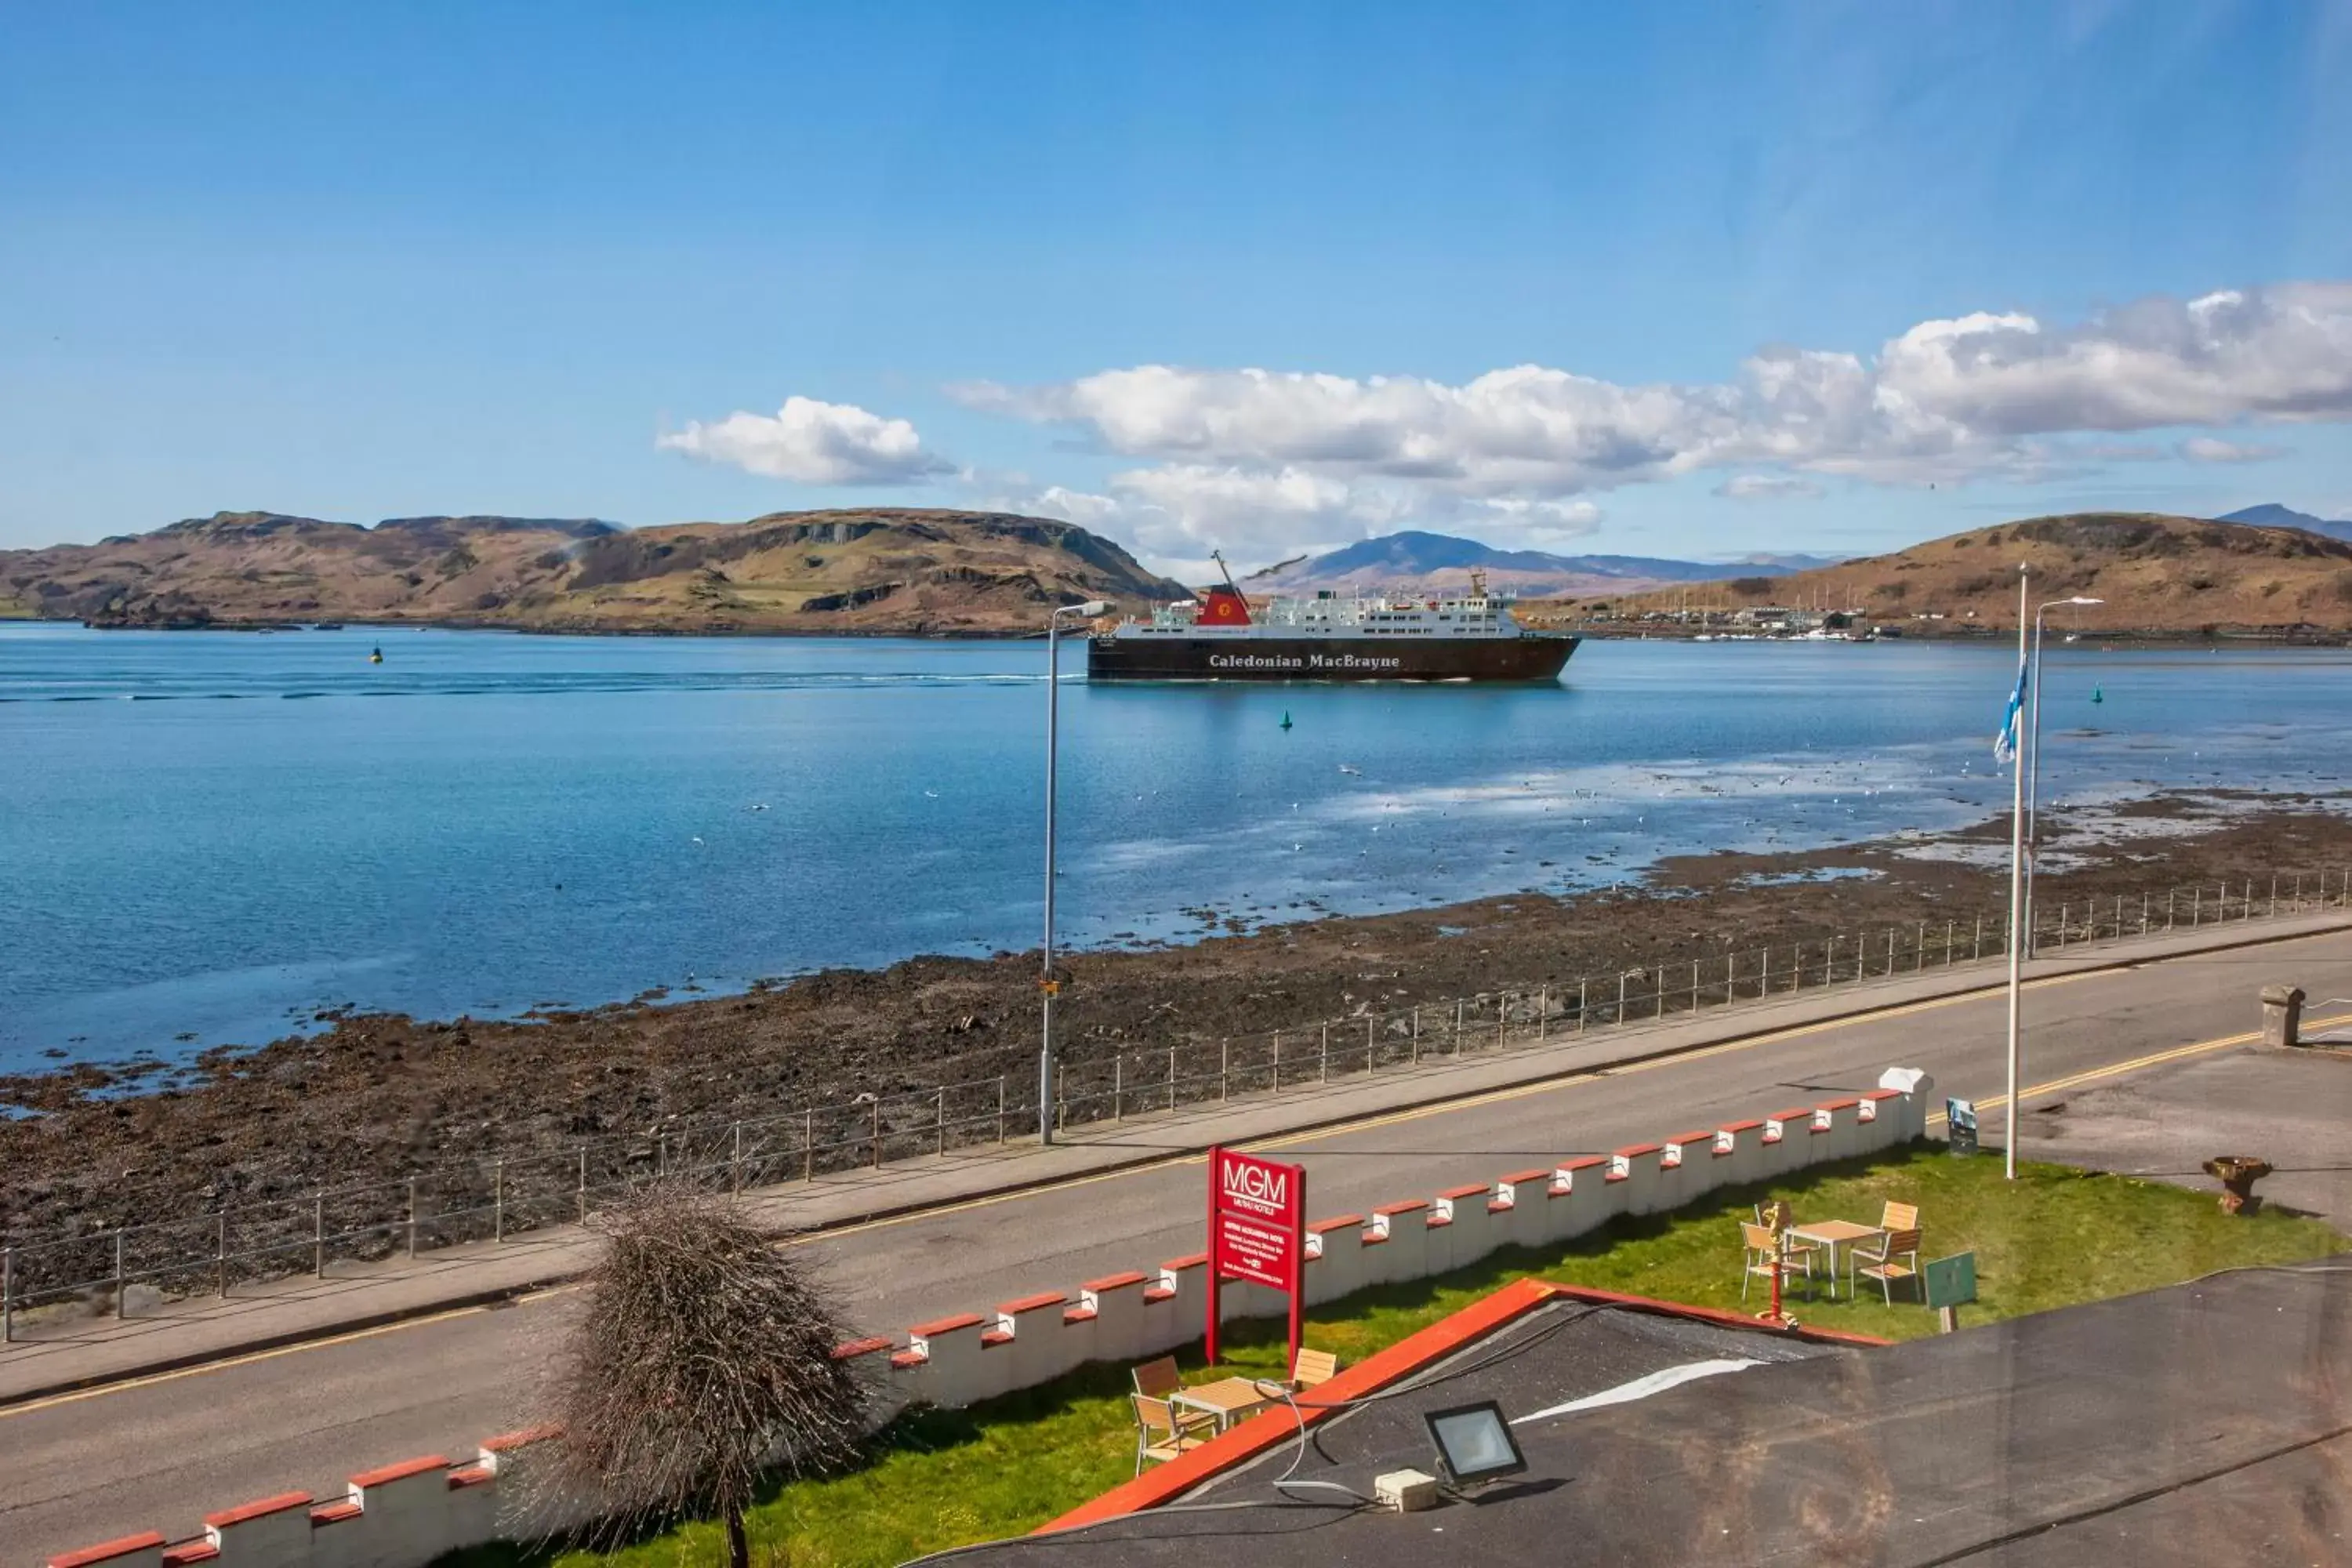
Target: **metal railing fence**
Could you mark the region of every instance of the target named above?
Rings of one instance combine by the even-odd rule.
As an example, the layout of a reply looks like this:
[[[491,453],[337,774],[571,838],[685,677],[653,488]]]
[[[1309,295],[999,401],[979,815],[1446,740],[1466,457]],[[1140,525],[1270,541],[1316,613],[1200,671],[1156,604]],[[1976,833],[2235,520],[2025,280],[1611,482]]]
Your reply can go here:
[[[296,1197],[239,1203],[185,1217],[8,1239],[0,1248],[0,1343],[13,1337],[18,1312],[66,1300],[126,1315],[132,1285],[149,1286],[160,1299],[228,1294],[234,1286],[471,1243],[499,1243],[556,1225],[585,1223],[601,1205],[654,1179],[687,1176],[734,1193],[989,1143],[1001,1145],[1036,1123],[1034,1078],[1025,1072],[762,1114],[672,1121],[641,1133],[596,1136],[559,1148],[450,1162],[402,1178],[322,1189]],[[1282,1093],[1470,1055],[1535,1046],[1723,1006],[2006,957],[2006,913],[1999,910],[1524,985],[1247,1036],[1066,1054],[1059,1066],[1055,1113],[1058,1127],[1109,1122],[1249,1095]],[[2028,952],[2047,954],[2085,943],[2352,905],[2352,872],[2329,869],[2171,887],[2158,892],[2066,900],[2038,910]]]

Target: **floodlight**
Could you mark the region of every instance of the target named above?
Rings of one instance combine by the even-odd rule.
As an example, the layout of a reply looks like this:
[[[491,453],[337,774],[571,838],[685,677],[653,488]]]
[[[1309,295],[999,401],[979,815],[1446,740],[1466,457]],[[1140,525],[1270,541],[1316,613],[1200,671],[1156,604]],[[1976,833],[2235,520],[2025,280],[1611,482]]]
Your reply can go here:
[[[1496,1403],[1492,1400],[1426,1413],[1424,1420],[1438,1452],[1440,1465],[1451,1480],[1457,1484],[1483,1481],[1526,1470],[1526,1462]]]

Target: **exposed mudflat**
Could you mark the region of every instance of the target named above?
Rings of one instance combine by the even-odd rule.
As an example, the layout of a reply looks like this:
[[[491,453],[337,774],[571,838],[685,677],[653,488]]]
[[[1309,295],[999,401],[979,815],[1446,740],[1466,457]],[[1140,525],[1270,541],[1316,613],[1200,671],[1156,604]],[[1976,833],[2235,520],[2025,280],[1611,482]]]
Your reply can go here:
[[[878,971],[828,971],[748,994],[625,1005],[501,1023],[345,1016],[322,1034],[207,1055],[187,1068],[152,1063],[0,1077],[0,1101],[23,1112],[0,1121],[0,1227],[12,1235],[141,1222],[405,1174],[448,1162],[551,1151],[585,1136],[653,1138],[683,1121],[760,1114],[1006,1076],[1017,1092],[1034,1070],[1037,1001],[1034,952],[983,959],[918,958]],[[1499,990],[1661,966],[1895,927],[1957,930],[1963,957],[1978,916],[1994,932],[2006,893],[2006,819],[1952,834],[1904,836],[1803,854],[1696,856],[1664,861],[1639,886],[1563,898],[1530,893],[1402,913],[1273,925],[1179,947],[1069,955],[1056,1016],[1072,1063],[1137,1047],[1222,1038]],[[2046,815],[2042,910],[2100,900],[2103,923],[2148,894],[2160,924],[2167,887],[2196,885],[2267,898],[2274,873],[2284,897],[2297,876],[2337,889],[2352,861],[2352,795],[2207,794]]]

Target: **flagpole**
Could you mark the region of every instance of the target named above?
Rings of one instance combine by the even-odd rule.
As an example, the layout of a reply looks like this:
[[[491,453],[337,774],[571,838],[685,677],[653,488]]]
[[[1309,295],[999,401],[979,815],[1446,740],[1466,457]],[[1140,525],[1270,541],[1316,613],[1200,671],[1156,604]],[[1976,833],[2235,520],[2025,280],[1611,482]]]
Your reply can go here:
[[[2009,921],[2009,975],[2007,1010],[2007,1104],[2005,1139],[2005,1179],[2015,1180],[2020,1128],[2019,1103],[2022,944],[2021,924],[2023,877],[2025,784],[2030,742],[2021,713],[2017,715],[2017,741],[2011,758],[2013,774],[2012,856]],[[2020,614],[2019,642],[2021,683],[2026,668],[2027,643],[2028,567],[2020,564]]]

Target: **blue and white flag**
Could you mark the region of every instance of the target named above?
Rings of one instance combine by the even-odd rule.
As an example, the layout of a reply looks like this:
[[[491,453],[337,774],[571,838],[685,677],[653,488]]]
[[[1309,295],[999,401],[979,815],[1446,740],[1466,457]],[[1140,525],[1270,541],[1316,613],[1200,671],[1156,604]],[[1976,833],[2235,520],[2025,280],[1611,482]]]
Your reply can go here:
[[[2007,763],[2015,758],[2019,751],[2020,724],[2028,688],[2028,658],[2021,653],[2016,685],[2008,703],[2002,722],[1994,741],[1994,754],[1997,763]]]

